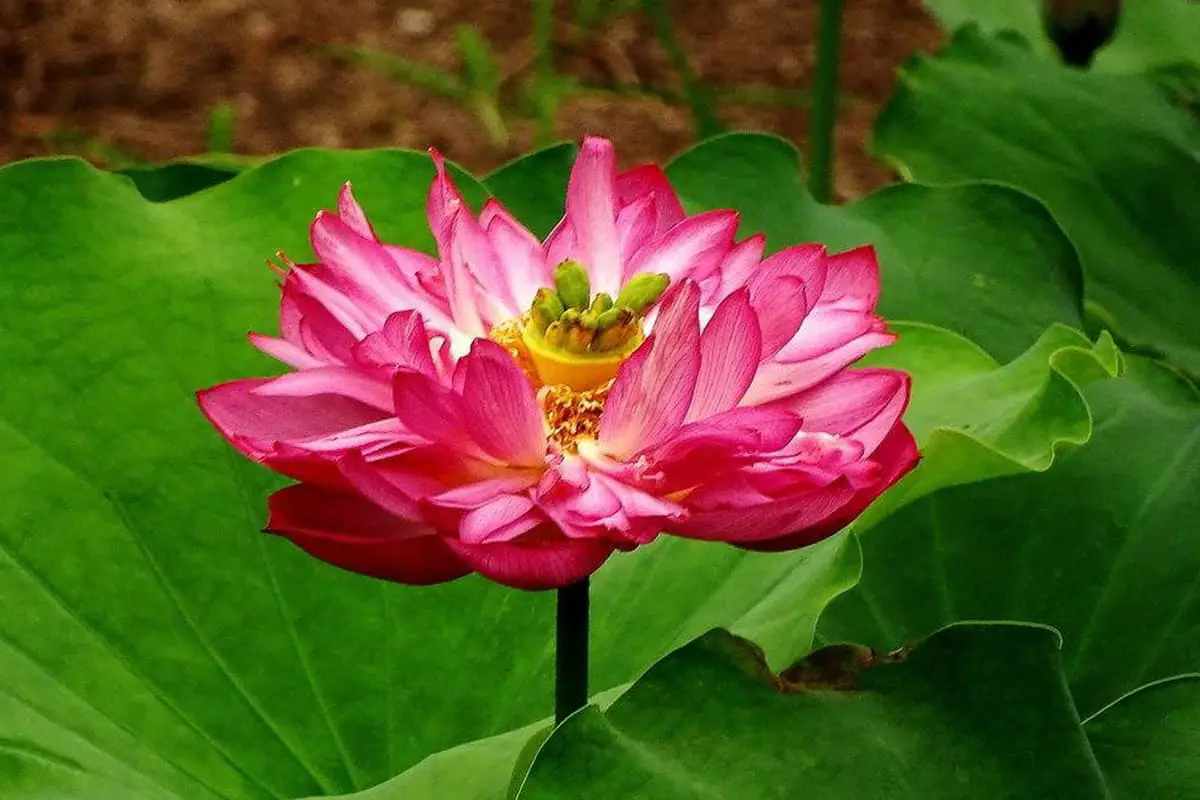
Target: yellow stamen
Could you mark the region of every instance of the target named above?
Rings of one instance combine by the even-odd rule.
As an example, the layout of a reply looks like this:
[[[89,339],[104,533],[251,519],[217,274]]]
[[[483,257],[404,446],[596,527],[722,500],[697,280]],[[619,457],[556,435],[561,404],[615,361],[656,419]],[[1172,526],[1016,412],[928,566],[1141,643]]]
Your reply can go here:
[[[522,371],[536,388],[542,384],[522,334],[527,322],[524,318],[510,320],[495,326],[489,331],[488,338],[500,345],[509,353]]]
[[[538,395],[549,430],[549,438],[571,454],[577,451],[578,441],[585,438],[596,438],[605,401],[613,382],[608,380],[596,388],[580,391],[561,384],[545,386]]]

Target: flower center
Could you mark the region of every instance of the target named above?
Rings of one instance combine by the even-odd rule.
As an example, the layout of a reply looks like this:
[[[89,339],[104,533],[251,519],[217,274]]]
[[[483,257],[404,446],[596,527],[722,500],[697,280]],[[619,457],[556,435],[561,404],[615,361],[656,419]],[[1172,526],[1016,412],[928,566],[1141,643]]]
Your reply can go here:
[[[588,274],[578,262],[565,261],[554,270],[554,288],[544,287],[538,291],[524,319],[522,340],[539,382],[545,385],[563,385],[580,392],[592,391],[614,378],[620,365],[643,341],[643,314],[666,290],[669,280],[666,275],[646,273],[635,276],[626,283],[615,300],[605,292],[592,296]]]
[[[621,363],[643,342],[643,314],[665,291],[669,282],[667,275],[645,273],[633,277],[624,285],[615,300],[605,292],[592,296],[587,272],[575,261],[565,261],[554,271],[554,288],[544,287],[537,292],[529,310],[520,317],[494,326],[487,336],[506,349],[537,390],[550,438],[567,452],[576,452],[578,440],[597,437],[605,401]]]

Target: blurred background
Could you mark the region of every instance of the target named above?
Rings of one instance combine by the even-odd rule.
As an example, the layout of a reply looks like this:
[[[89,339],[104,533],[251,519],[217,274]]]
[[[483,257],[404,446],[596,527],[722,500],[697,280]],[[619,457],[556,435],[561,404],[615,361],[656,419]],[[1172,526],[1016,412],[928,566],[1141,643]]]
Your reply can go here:
[[[0,162],[56,153],[77,154],[114,169],[209,152],[259,156],[299,147],[436,147],[471,171],[485,171],[535,146],[592,132],[614,138],[626,163],[666,159],[701,136],[724,128],[774,131],[804,147],[818,33],[816,0],[247,0],[0,0]],[[892,179],[889,170],[866,155],[868,133],[892,86],[895,69],[914,51],[935,49],[943,35],[918,0],[847,0],[841,44],[841,99],[836,138],[836,197],[857,197]]]

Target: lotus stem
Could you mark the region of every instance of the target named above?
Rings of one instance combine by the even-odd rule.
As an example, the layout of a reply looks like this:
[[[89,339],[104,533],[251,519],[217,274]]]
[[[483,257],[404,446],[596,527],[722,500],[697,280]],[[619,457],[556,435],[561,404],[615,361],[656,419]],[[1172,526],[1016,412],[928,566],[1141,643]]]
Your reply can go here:
[[[816,74],[810,122],[809,151],[809,180],[811,193],[818,202],[827,203],[831,200],[834,174],[834,139],[838,102],[838,68],[843,8],[843,0],[821,0]]]
[[[569,716],[587,704],[588,700],[588,632],[589,610],[589,580],[585,579],[557,590],[556,647],[556,682],[555,723],[560,724]]]

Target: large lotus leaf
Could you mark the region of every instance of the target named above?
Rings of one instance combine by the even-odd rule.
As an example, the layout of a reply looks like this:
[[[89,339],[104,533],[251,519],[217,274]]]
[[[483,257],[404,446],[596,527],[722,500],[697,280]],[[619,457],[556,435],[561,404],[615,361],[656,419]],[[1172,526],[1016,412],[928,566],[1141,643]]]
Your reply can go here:
[[[268,798],[345,793],[373,786],[441,750],[533,724],[550,711],[552,596],[504,590],[474,578],[427,590],[383,584],[325,567],[277,539],[260,536],[266,494],[280,482],[227,449],[196,412],[192,391],[215,381],[278,369],[243,342],[246,329],[273,330],[277,294],[262,259],[281,248],[297,259],[307,257],[306,224],[349,178],[386,238],[429,248],[422,207],[431,169],[424,155],[396,151],[351,153],[305,151],[262,165],[201,193],[165,203],[150,203],[126,180],[68,160],[33,162],[0,169],[0,310],[0,600],[7,612],[0,616],[0,788],[16,800],[53,794],[94,798]],[[669,649],[718,624],[760,640],[777,664],[808,650],[816,614],[858,575],[857,547],[841,536],[815,548],[785,555],[751,554],[716,545],[669,541],[614,560],[595,577],[594,686],[599,691],[629,682]],[[1044,435],[1043,451],[1078,431],[1079,419],[1039,415],[1030,423]],[[972,350],[966,368],[943,356],[909,359],[929,371],[986,371],[989,364]],[[482,187],[459,175],[471,201],[482,200]],[[1005,454],[1005,441],[984,442],[977,451]]]
[[[1092,67],[1097,70],[1112,72],[1138,72],[1185,63],[1200,63],[1200,6],[1190,0],[1135,0],[1123,4],[1118,28],[1111,40],[1097,52]],[[946,30],[952,31],[973,22],[987,32],[1016,31],[1030,41],[1035,51],[1043,56],[1056,57],[1057,51],[1045,33],[1040,14],[1041,3],[1030,0],[925,0],[925,4],[935,15]]]
[[[882,269],[881,313],[890,318],[932,323],[961,333],[998,358],[1008,360],[1026,350],[1052,323],[1081,326],[1082,281],[1076,252],[1046,209],[1028,196],[1001,186],[975,185],[946,188],[895,185],[847,206],[823,206],[815,201],[806,188],[796,151],[786,141],[761,134],[733,134],[709,140],[683,153],[668,166],[669,176],[691,210],[734,207],[741,213],[743,233],[764,231],[770,250],[805,241],[821,242],[836,251],[871,243],[878,251]]]
[[[1181,756],[1200,745],[1200,726],[1186,727],[1200,701],[1200,679],[1174,681],[1171,700],[1188,704],[1183,712],[1147,696],[1129,698],[1083,727],[1062,677],[1057,633],[1044,627],[1007,624],[972,624],[942,630],[897,657],[878,657],[860,648],[838,647],[820,651],[778,677],[769,671],[751,644],[716,631],[661,661],[605,712],[590,707],[567,720],[542,746],[518,796],[520,800],[638,798],[665,800],[704,798],[947,798],[1108,798],[1109,759],[1137,776],[1122,775],[1121,787],[1152,787],[1157,790],[1120,797],[1184,797],[1195,791],[1194,772]],[[1172,734],[1179,737],[1168,750],[1176,758],[1160,764],[1154,744]],[[1093,724],[1100,730],[1106,746],[1094,754],[1088,738]],[[1165,726],[1151,716],[1157,706],[1176,712]]]
[[[1197,687],[1200,675],[1191,674],[1157,682],[1129,694],[1085,721],[1085,729],[1113,796],[1121,798],[1157,798],[1188,797],[1200,790],[1200,760],[1195,756],[1200,749],[1200,692]]]
[[[1170,105],[1150,82],[1141,78],[1090,74],[1037,59],[1020,43],[983,37],[975,28],[963,32],[936,58],[917,58],[903,70],[897,92],[879,120],[874,147],[916,180],[939,183],[981,179],[1004,182],[1028,191],[1046,203],[1078,248],[1086,275],[1085,294],[1102,320],[1132,345],[1160,352],[1195,375],[1200,373],[1200,327],[1194,323],[1200,302],[1200,176],[1200,128],[1189,114]]]
[[[1022,619],[1051,624],[1064,633],[1066,670],[1081,709],[1089,713],[1138,686],[1164,676],[1200,669],[1200,595],[1196,591],[1200,551],[1200,397],[1188,382],[1153,362],[1132,358],[1126,377],[1090,385],[1085,394],[1097,422],[1089,445],[1065,454],[1051,470],[1034,478],[1022,476],[939,492],[904,508],[861,536],[865,569],[859,586],[833,603],[819,622],[822,639],[856,641],[891,647],[961,619]]]
[[[266,494],[279,481],[230,452],[197,413],[192,391],[217,380],[277,369],[245,344],[246,329],[272,329],[277,293],[262,259],[279,247],[304,258],[307,222],[349,177],[387,238],[429,246],[423,219],[424,194],[432,172],[426,156],[397,152],[334,154],[309,151],[284,158],[199,194],[164,204],[147,203],[125,180],[65,160],[16,165],[0,173],[5,218],[0,243],[3,256],[0,419],[0,595],[8,612],[0,620],[0,666],[6,699],[22,711],[0,716],[0,738],[22,754],[0,778],[33,797],[27,765],[49,752],[76,766],[56,768],[46,781],[70,780],[90,797],[286,797],[343,792],[374,785],[436,751],[538,720],[551,708],[552,595],[514,592],[473,579],[426,590],[383,584],[327,568],[279,540],[260,536]],[[786,629],[774,645],[786,659],[810,646],[795,631],[812,628],[818,611],[857,576],[857,551],[834,543],[781,557],[676,541],[612,563],[595,578],[595,683],[599,689],[627,682],[671,647],[716,624],[734,625],[771,643],[769,627],[781,618]],[[471,198],[481,199],[479,186],[460,176]],[[782,617],[759,610],[766,603],[786,608]]]

